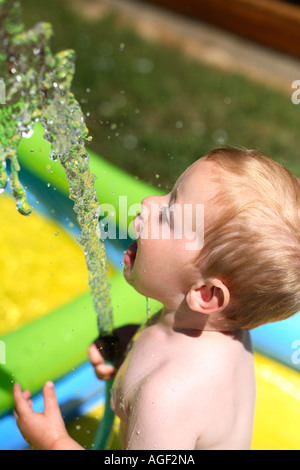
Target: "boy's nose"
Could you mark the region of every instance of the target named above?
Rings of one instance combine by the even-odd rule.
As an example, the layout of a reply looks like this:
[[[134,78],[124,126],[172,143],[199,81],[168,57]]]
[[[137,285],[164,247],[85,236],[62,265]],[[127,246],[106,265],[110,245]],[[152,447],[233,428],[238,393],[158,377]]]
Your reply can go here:
[[[153,201],[157,198],[154,196],[151,196],[144,198],[141,203],[142,207],[151,207],[151,205],[155,202]]]
[[[141,203],[142,206],[151,208],[151,204],[152,205],[156,204],[154,205],[162,204],[162,203],[166,197],[167,196],[150,196],[145,198],[144,198]]]
[[[163,202],[164,198],[164,196],[150,196],[143,199],[141,205],[142,209],[141,214],[142,219],[145,221],[147,220],[152,210],[153,210],[159,206]]]
[[[148,220],[149,215],[151,208],[151,204],[152,206],[154,197],[150,196],[143,199],[141,203],[141,218],[144,223]]]

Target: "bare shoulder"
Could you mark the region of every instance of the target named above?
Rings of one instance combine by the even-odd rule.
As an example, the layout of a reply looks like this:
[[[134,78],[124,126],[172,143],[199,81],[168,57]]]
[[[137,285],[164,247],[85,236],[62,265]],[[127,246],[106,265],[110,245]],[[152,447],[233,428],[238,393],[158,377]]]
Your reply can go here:
[[[198,434],[198,429],[190,419],[192,409],[190,405],[191,401],[190,394],[191,390],[184,377],[174,373],[174,368],[167,362],[153,372],[140,383],[134,396],[132,396],[131,411],[128,421],[127,442],[127,449],[133,449],[137,450],[142,449],[171,450],[190,450],[194,449]]]

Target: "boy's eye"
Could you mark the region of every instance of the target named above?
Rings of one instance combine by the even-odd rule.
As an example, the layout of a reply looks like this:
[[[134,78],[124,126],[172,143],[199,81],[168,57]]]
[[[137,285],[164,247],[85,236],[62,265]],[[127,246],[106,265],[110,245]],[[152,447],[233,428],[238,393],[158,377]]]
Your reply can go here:
[[[160,208],[159,214],[159,218],[160,222],[164,223],[165,222],[170,223],[170,210],[168,205],[161,205]]]

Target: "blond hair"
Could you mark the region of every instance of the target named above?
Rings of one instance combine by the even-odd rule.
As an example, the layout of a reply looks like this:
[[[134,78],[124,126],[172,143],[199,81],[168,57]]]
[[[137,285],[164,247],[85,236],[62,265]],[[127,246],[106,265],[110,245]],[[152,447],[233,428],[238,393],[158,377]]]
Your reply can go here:
[[[252,329],[263,324],[288,318],[300,309],[300,183],[298,178],[267,156],[256,151],[228,148],[213,150],[204,158],[214,164],[214,180],[218,182],[219,189],[212,201],[213,207],[220,211],[217,218],[205,228],[203,248],[196,261],[205,279],[219,277],[228,287],[231,294],[230,304],[223,313],[237,328]]]

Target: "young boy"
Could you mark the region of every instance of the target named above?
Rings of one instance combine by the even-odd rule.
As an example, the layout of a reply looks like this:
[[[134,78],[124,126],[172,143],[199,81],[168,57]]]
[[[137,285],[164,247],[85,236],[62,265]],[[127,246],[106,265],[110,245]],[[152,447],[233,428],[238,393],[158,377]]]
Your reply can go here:
[[[90,346],[89,355],[99,379],[112,378],[117,372],[112,392],[111,406],[121,421],[121,440],[124,448],[134,450],[146,449],[155,450],[250,449],[255,405],[255,381],[253,360],[249,330],[262,324],[287,318],[300,310],[300,184],[296,177],[266,156],[250,151],[227,148],[215,150],[191,165],[181,176],[170,194],[160,197],[147,198],[142,201],[142,212],[133,220],[138,242],[129,247],[124,257],[126,281],[139,292],[164,304],[163,310],[136,334],[131,348],[118,371],[105,363],[95,344]],[[52,383],[47,383],[44,388],[45,412],[37,415],[32,409],[28,390],[22,393],[18,384],[14,386],[15,414],[19,429],[31,445],[38,449],[80,449],[79,445],[68,436],[60,413]],[[204,206],[204,222],[197,217],[197,209]]]

